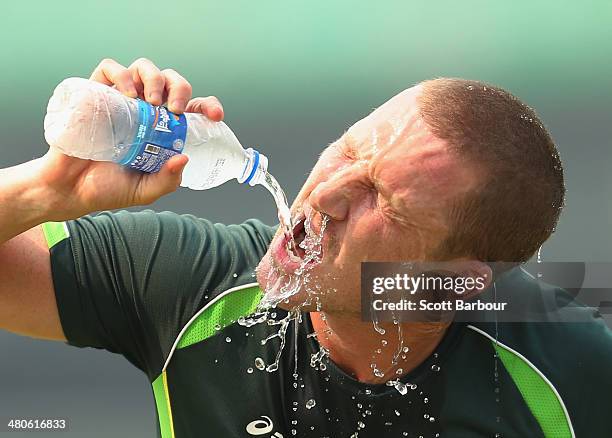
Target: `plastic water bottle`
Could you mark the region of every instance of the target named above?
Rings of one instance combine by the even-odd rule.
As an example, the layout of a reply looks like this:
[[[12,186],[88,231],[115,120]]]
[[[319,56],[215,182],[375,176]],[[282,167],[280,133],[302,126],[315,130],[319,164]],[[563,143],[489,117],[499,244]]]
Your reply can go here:
[[[194,113],[175,114],[162,106],[154,106],[144,101],[128,97],[111,87],[92,81],[80,78],[67,78],[57,86],[49,102],[44,122],[45,137],[50,146],[68,155],[84,159],[115,162],[133,169],[151,173],[159,171],[164,163],[175,154],[183,153],[189,157],[189,161],[183,173],[182,186],[197,190],[203,190],[218,186],[232,179],[254,186],[265,182],[268,160],[264,155],[251,148],[245,150],[229,127],[224,122],[213,122],[203,115]]]

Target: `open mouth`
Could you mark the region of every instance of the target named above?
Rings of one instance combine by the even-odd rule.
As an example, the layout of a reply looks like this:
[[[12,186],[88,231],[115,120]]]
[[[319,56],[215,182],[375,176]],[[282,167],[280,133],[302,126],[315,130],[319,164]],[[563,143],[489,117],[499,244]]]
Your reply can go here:
[[[313,265],[321,263],[323,256],[323,235],[328,220],[327,216],[323,215],[319,227],[314,224],[315,220],[315,216],[302,211],[293,221],[293,227],[290,233],[287,233],[277,240],[273,249],[273,256],[278,263],[286,273],[301,272],[305,269],[311,269]]]
[[[305,217],[303,216],[297,219],[293,228],[292,233],[292,239],[288,236],[286,244],[287,252],[294,261],[300,261],[304,259],[306,253],[304,249],[301,245],[306,237],[305,222]]]

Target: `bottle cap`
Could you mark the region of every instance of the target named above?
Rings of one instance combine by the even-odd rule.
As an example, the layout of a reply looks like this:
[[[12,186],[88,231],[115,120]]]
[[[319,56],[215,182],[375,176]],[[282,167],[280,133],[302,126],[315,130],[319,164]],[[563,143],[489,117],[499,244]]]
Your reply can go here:
[[[245,152],[247,153],[248,161],[242,176],[239,180],[240,183],[247,184],[247,183],[251,186],[255,186],[263,179],[268,167],[268,161],[267,157],[256,150],[252,148],[248,148]]]

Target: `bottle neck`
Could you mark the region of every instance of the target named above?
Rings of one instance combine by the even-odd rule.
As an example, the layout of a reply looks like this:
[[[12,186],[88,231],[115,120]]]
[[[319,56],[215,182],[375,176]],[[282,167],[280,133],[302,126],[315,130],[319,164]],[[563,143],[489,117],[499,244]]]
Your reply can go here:
[[[265,175],[267,171],[268,163],[267,157],[256,150],[248,147],[245,151],[247,159],[243,173],[238,180],[240,183],[247,184],[251,186],[255,186],[265,179]]]

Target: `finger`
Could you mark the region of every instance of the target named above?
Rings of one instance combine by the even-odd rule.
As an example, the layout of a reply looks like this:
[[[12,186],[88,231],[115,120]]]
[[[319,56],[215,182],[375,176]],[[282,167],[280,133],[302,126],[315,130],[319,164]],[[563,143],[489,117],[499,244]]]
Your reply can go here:
[[[189,160],[188,156],[182,154],[178,154],[167,161],[162,169],[163,170],[164,168],[169,171],[170,174],[177,175],[179,176],[179,183],[182,176],[182,172],[187,164]]]
[[[168,108],[175,113],[181,113],[185,111],[188,102],[191,98],[192,90],[191,84],[182,76],[173,69],[166,69],[161,72],[165,79],[165,85],[167,96]]]
[[[130,72],[129,72],[127,68],[112,59],[108,58],[101,61],[99,65],[95,69],[89,79],[95,81],[111,86],[114,86],[121,92],[131,97],[137,97],[138,93]]]
[[[163,94],[165,86],[165,81],[164,77],[158,68],[149,60],[145,58],[139,58],[130,65],[128,69],[131,73],[135,81],[143,83],[143,99],[154,105],[161,105],[163,102]]]
[[[213,96],[207,97],[201,97],[192,99],[188,104],[186,110],[188,112],[202,113],[203,114],[210,119],[214,121],[219,121],[223,120],[224,116],[224,112],[223,108],[221,104],[217,98]]]
[[[150,204],[162,196],[175,191],[180,185],[182,177],[182,173],[188,161],[188,156],[180,154],[173,157],[165,163],[161,170],[154,174],[145,175],[139,185],[135,195],[136,196],[135,203],[141,205]]]

